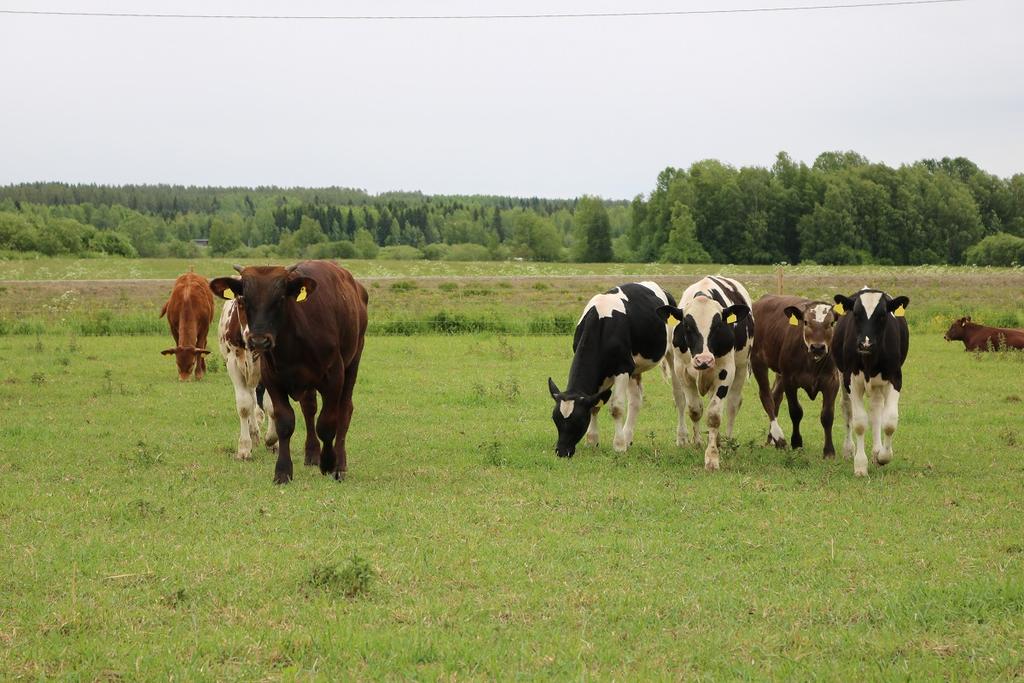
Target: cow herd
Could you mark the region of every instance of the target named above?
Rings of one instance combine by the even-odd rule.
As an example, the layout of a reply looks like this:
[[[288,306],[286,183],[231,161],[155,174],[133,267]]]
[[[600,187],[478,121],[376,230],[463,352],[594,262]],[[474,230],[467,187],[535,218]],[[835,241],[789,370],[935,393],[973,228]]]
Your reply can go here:
[[[872,457],[878,466],[890,462],[910,335],[904,315],[910,300],[867,287],[849,296],[837,294],[831,303],[791,296],[765,295],[755,302],[737,279],[710,275],[687,287],[678,301],[654,282],[626,283],[589,299],[576,325],[572,346],[574,353],[564,391],[548,378],[557,433],[556,455],[571,458],[583,436],[591,447],[598,444],[597,415],[606,404],[615,424],[614,450],[624,452],[632,442],[643,400],[642,374],[658,366],[671,387],[678,416],[676,440],[678,446],[704,446],[705,469],[720,468],[720,429],[731,439],[748,374],[753,374],[768,422],[768,443],[801,448],[799,389],[812,399],[822,394],[823,456],[834,457],[832,430],[835,397],[840,394],[846,430],[843,454],[854,459],[854,474],[867,475],[866,431],[872,429]],[[299,402],[306,427],[304,463],[342,480],[347,472],[346,438],[353,411],[352,397],[367,327],[367,291],[348,271],[328,261],[307,261],[288,267],[235,267],[239,275],[208,280],[191,271],[178,278],[160,315],[166,315],[176,345],[161,352],[175,357],[180,380],[204,376],[207,332],[213,317],[213,295],[225,299],[218,328],[218,344],[233,386],[240,426],[236,458],[249,459],[262,434],[265,445],[277,454],[274,483],[286,483],[294,476],[289,444],[296,422],[290,399]],[[967,348],[1024,347],[1024,332],[978,326],[967,317],[954,322],[945,338],[963,340]],[[784,394],[793,425],[788,444],[777,417]],[[699,426],[704,417],[707,434],[706,447]]]
[[[549,387],[555,405],[552,417],[558,431],[557,455],[569,457],[586,430],[588,444],[597,444],[597,414],[606,402],[617,427],[613,447],[624,452],[631,442],[642,400],[641,374],[659,364],[671,382],[678,415],[677,445],[703,445],[698,424],[706,411],[707,442],[703,458],[707,471],[720,468],[719,434],[724,417],[725,436],[731,438],[748,372],[754,373],[763,407],[769,419],[768,441],[781,448],[788,444],[776,417],[785,393],[793,425],[790,445],[801,448],[799,389],[803,389],[812,400],[821,392],[825,458],[836,455],[831,436],[835,398],[841,387],[846,430],[844,455],[853,457],[855,475],[866,476],[865,434],[869,426],[873,429],[872,455],[876,464],[883,465],[892,460],[892,438],[897,425],[902,372],[909,345],[909,332],[904,315],[910,301],[904,296],[892,297],[879,290],[865,288],[850,296],[836,295],[833,303],[767,294],[754,304],[743,285],[730,277],[707,276],[685,289],[678,303],[655,282],[628,283],[591,298],[578,322],[573,343],[574,355],[566,388],[561,392],[549,377]],[[688,414],[692,424],[689,438],[684,420]],[[769,386],[769,369],[776,374],[774,385]]]

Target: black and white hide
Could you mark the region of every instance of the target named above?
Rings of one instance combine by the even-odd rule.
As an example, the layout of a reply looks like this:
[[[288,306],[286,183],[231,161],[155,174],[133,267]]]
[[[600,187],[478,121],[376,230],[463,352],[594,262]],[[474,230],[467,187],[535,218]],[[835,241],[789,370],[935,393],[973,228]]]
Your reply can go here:
[[[742,402],[742,391],[747,377],[754,330],[751,299],[746,289],[736,280],[719,276],[708,276],[688,287],[681,297],[679,307],[668,305],[658,309],[662,319],[678,321],[672,333],[673,389],[680,388],[675,400],[681,413],[677,431],[677,445],[684,446],[689,444],[682,416],[684,408],[692,420],[692,444],[699,447],[702,443],[698,424],[704,411],[703,396],[711,395],[707,410],[708,443],[705,452],[705,468],[710,471],[720,469],[718,436],[724,404],[726,419],[726,437],[732,437],[735,418]]]
[[[847,431],[843,451],[845,458],[853,454],[855,476],[867,476],[868,464],[865,449],[865,434],[869,420],[873,430],[872,459],[878,465],[887,464],[893,458],[892,442],[898,421],[898,407],[902,386],[902,366],[909,353],[909,329],[904,315],[910,300],[904,296],[892,297],[879,290],[865,288],[850,297],[836,294],[834,310],[840,317],[834,332],[833,355],[842,379],[842,402]],[[869,411],[865,411],[864,396],[868,397]]]
[[[657,309],[666,305],[675,306],[675,300],[654,282],[627,283],[593,297],[586,306],[577,324],[573,341],[574,354],[565,391],[560,391],[549,377],[549,391],[555,403],[552,417],[558,432],[556,455],[570,458],[585,432],[590,446],[598,445],[597,416],[601,406],[608,402],[615,425],[614,450],[624,452],[631,443],[642,402],[641,374],[659,365],[666,356],[669,345],[669,328]]]

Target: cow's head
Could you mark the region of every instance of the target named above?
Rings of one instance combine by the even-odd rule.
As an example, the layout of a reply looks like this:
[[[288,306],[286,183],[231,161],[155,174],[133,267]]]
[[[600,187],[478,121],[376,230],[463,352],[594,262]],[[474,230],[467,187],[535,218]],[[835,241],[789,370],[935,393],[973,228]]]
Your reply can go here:
[[[206,349],[201,349],[194,346],[179,346],[166,349],[160,352],[163,355],[174,355],[178,370],[180,381],[187,381],[195,368],[197,380],[202,377],[201,369],[204,365],[199,362],[203,355],[211,353]]]
[[[571,457],[575,452],[576,446],[583,436],[589,425],[592,409],[599,404],[607,402],[611,393],[611,388],[590,396],[576,393],[560,392],[550,377],[549,379],[549,391],[555,402],[552,418],[558,431],[558,438],[556,446],[556,454],[560,457]]]
[[[287,268],[272,266],[235,267],[241,277],[223,277],[212,280],[209,285],[214,294],[225,299],[235,299],[244,312],[249,328],[246,344],[250,351],[259,352],[272,350],[286,315],[286,304],[289,300],[301,302],[314,293],[316,282],[295,272],[297,264]]]
[[[963,340],[965,337],[965,329],[971,322],[971,316],[965,316],[953,322],[952,324],[943,337],[946,341]]]
[[[850,297],[835,295],[834,299],[836,303],[833,310],[841,316],[852,316],[852,322],[856,335],[856,351],[863,355],[873,355],[880,347],[883,335],[890,317],[903,317],[910,300],[905,296],[891,297],[880,290],[863,289]]]
[[[679,321],[673,332],[673,345],[681,351],[690,353],[693,368],[699,371],[714,368],[717,360],[733,350],[735,339],[734,327],[747,318],[751,309],[744,304],[735,304],[724,308],[713,299],[702,294],[698,295],[681,309],[673,306],[665,305],[658,307],[657,312],[667,322],[669,315]]]
[[[784,313],[790,324],[800,329],[803,342],[808,351],[816,362],[820,362],[827,357],[831,349],[834,325],[836,321],[836,316],[832,306],[824,302],[816,301],[804,303],[798,306],[789,306],[784,309]]]

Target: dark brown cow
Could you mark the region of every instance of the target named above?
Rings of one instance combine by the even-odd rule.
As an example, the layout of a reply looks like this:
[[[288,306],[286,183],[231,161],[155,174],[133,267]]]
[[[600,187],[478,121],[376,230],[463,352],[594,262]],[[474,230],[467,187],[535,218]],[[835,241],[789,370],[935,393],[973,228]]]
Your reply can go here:
[[[783,391],[786,395],[793,427],[790,443],[794,449],[803,445],[800,427],[803,411],[798,399],[798,390],[802,388],[813,401],[820,391],[823,400],[820,420],[824,433],[823,457],[830,458],[835,456],[832,434],[835,401],[839,387],[839,376],[831,351],[833,329],[836,319],[831,304],[792,296],[765,295],[753,305],[754,316],[757,321],[751,359],[752,370],[759,387],[759,396],[770,421],[768,441],[781,449],[786,447],[786,440],[777,418]],[[776,372],[775,384],[769,389],[768,370]]]
[[[160,317],[166,316],[176,346],[162,351],[162,355],[175,355],[180,381],[187,381],[193,372],[196,380],[202,379],[206,371],[205,355],[211,352],[206,348],[208,331],[213,315],[213,299],[207,279],[191,271],[176,278],[170,297],[161,310]]]
[[[970,316],[965,316],[954,322],[944,336],[947,341],[963,341],[965,345],[965,351],[979,351],[998,350],[1009,348],[1024,349],[1024,330],[1009,328],[999,328],[985,326],[972,322]]]
[[[319,464],[322,473],[332,472],[336,479],[343,479],[347,470],[346,437],[353,410],[352,398],[367,325],[367,291],[347,271],[327,261],[306,261],[290,267],[236,267],[241,277],[218,277],[210,283],[211,290],[223,298],[239,300],[249,327],[245,340],[247,348],[260,360],[261,380],[271,398],[279,443],[274,482],[287,483],[294,476],[290,452],[290,438],[295,428],[295,415],[289,399],[304,400],[313,389],[320,394],[322,406],[315,432],[322,442]]]

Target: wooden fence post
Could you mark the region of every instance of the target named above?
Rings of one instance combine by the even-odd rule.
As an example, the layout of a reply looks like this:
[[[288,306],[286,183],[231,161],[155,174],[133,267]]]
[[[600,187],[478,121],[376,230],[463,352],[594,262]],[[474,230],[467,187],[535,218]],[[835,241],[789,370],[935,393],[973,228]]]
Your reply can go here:
[[[784,288],[784,272],[783,267],[779,266],[776,271],[776,290],[778,295],[782,295]]]

